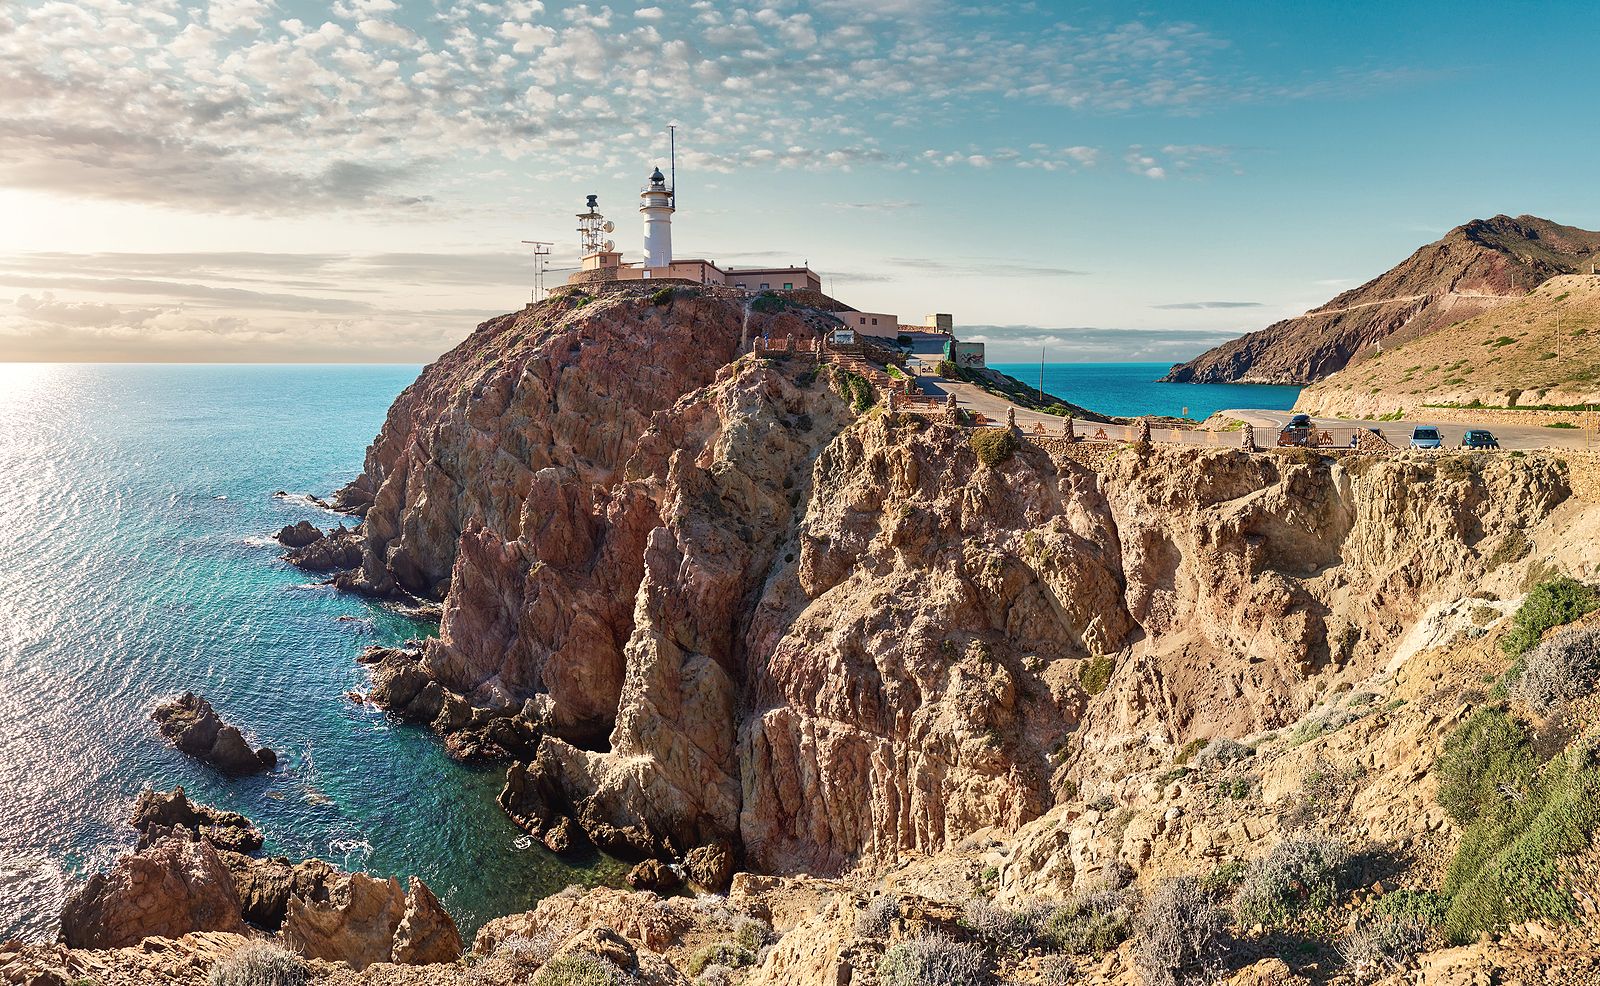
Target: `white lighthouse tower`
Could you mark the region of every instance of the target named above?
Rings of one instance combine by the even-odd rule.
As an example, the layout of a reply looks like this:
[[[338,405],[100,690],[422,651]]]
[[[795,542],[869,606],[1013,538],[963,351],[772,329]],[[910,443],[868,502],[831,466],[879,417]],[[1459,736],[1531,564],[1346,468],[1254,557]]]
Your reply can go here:
[[[675,210],[672,192],[659,168],[655,168],[641,192],[641,212],[644,216],[644,248],[646,268],[665,268],[670,266],[672,261],[671,228],[671,216]]]

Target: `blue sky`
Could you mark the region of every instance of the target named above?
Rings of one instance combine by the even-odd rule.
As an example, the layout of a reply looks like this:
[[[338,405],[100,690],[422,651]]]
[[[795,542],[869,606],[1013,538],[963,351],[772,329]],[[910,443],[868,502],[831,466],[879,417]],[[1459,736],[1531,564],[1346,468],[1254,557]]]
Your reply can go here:
[[[666,124],[680,125],[676,252],[738,265],[809,261],[847,303],[908,318],[951,311],[965,337],[987,339],[996,359],[1180,359],[1360,284],[1458,223],[1505,211],[1600,227],[1591,12],[1579,4],[958,4],[935,0],[813,0],[749,6],[711,0],[593,3],[238,0],[59,0],[0,7],[0,217],[0,358],[429,360],[481,320],[527,300],[529,265],[518,240],[556,240],[558,267],[576,260],[573,213],[595,191],[630,257],[639,254],[638,183],[665,156]]]

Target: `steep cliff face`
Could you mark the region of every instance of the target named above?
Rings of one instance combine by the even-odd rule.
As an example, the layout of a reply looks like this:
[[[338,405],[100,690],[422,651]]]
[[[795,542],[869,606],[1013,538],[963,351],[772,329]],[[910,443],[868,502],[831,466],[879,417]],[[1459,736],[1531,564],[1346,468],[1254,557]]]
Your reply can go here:
[[[1011,831],[1048,812],[1065,790],[1113,783],[1096,765],[1156,763],[1193,738],[1240,735],[1294,721],[1324,691],[1372,674],[1411,617],[1481,575],[1503,532],[1533,524],[1568,494],[1560,466],[1534,458],[1441,473],[1433,463],[1371,458],[1299,461],[1227,450],[1129,449],[1091,468],[1073,446],[1027,443],[1006,463],[981,465],[964,429],[915,417],[851,411],[809,357],[727,361],[746,327],[738,304],[701,296],[659,307],[625,297],[493,322],[402,396],[349,499],[371,489],[363,580],[448,588],[441,635],[418,658],[386,657],[384,694],[446,734],[482,727],[486,715],[510,716],[537,737],[513,772],[515,813],[530,826],[567,814],[606,849],[674,857],[700,845],[735,844],[756,869],[825,872],[890,861],[906,849],[937,851],[991,825]],[[749,330],[811,332],[801,311]]]
[[[1564,226],[1532,216],[1499,216],[1459,226],[1434,243],[1424,246],[1399,265],[1359,287],[1340,294],[1325,305],[1218,346],[1189,362],[1175,366],[1165,379],[1174,382],[1233,382],[1305,384],[1319,380],[1376,351],[1374,343],[1398,344],[1472,318],[1522,296],[1552,276],[1587,270],[1600,252],[1600,233]]]

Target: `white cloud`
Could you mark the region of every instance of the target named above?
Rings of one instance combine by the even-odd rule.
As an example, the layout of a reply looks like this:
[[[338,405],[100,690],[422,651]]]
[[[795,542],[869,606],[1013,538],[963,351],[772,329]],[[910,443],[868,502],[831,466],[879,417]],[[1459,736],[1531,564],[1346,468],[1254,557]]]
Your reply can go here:
[[[390,21],[373,18],[360,20],[357,27],[362,35],[377,41],[398,45],[410,44],[415,38],[411,31]]]

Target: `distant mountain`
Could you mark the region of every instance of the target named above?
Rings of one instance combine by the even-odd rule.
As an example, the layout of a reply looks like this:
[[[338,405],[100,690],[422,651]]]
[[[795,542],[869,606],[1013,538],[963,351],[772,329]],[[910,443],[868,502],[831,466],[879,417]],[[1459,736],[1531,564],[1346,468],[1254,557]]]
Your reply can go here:
[[[1444,326],[1460,323],[1522,296],[1555,275],[1590,271],[1590,264],[1600,261],[1600,233],[1562,225],[1526,214],[1515,218],[1500,215],[1464,224],[1418,250],[1399,265],[1359,287],[1340,294],[1321,307],[1220,345],[1189,362],[1176,365],[1163,380],[1174,382],[1235,382],[1308,384],[1324,378],[1357,359],[1380,351],[1376,344],[1391,345],[1422,337]]]

